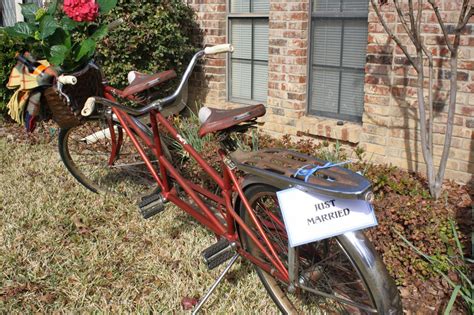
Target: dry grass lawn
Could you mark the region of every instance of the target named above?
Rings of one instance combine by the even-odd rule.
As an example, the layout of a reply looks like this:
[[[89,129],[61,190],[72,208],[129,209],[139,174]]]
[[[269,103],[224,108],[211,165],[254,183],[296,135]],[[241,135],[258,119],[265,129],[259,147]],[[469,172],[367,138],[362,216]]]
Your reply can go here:
[[[0,142],[0,313],[50,312],[162,312],[185,313],[180,301],[185,297],[201,297],[223,268],[209,272],[200,258],[201,251],[214,242],[214,237],[191,218],[172,206],[168,206],[167,210],[150,220],[142,219],[133,200],[117,196],[104,196],[93,194],[78,184],[63,166],[56,149],[56,142],[31,145],[9,141],[4,136]],[[260,283],[256,274],[248,263],[239,262],[204,307],[205,313],[276,313],[276,309]]]

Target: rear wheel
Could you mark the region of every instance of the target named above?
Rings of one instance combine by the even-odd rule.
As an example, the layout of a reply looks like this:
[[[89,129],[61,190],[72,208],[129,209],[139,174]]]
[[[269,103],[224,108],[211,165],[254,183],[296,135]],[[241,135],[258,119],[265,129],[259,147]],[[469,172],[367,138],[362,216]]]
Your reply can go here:
[[[78,126],[60,130],[58,146],[61,159],[71,174],[84,186],[95,193],[116,193],[131,196],[147,193],[152,189],[156,188],[156,183],[149,172],[134,145],[118,122],[113,122],[116,139],[121,135],[122,143],[113,162],[109,163],[112,147],[112,143],[108,122],[104,119],[88,120]],[[153,164],[157,167],[157,160],[148,148],[147,154]],[[165,151],[169,153],[163,143]]]
[[[298,267],[299,284],[307,289],[297,288],[294,293],[288,293],[288,284],[283,283],[257,267],[258,274],[263,284],[277,306],[284,313],[337,314],[368,314],[372,313],[389,314],[402,314],[401,304],[397,289],[381,260],[368,240],[362,232],[354,232],[297,247],[299,269]],[[267,236],[271,241],[283,264],[288,268],[288,240],[282,217],[276,196],[276,188],[261,183],[248,188],[245,193],[253,209]],[[243,246],[251,253],[265,260],[261,252],[250,238],[243,233],[242,238]],[[245,207],[241,204],[240,209],[243,219],[259,238],[259,234]]]

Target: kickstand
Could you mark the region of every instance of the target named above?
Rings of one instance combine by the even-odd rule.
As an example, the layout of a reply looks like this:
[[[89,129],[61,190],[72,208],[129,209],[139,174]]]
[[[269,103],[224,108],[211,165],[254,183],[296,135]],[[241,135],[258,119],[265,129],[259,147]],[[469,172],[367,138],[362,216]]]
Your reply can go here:
[[[239,254],[235,254],[231,259],[227,266],[226,267],[211,287],[203,298],[199,302],[194,309],[192,313],[192,315],[193,315],[197,314],[203,305],[208,299],[212,293],[216,288],[230,269],[235,262],[239,256]]]

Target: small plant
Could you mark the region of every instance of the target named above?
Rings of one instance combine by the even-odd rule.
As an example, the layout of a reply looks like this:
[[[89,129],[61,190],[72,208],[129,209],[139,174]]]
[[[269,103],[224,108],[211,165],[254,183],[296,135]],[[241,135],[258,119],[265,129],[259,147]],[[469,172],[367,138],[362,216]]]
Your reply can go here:
[[[207,144],[213,142],[213,136],[210,134],[208,134],[203,137],[198,137],[198,131],[200,127],[199,117],[191,110],[189,110],[189,116],[187,117],[177,116],[173,117],[174,121],[173,123],[177,128],[178,133],[194,148],[199,152],[203,152]],[[176,140],[172,139],[171,142],[172,149],[179,158],[182,163],[189,158],[189,153],[185,151],[180,142]]]
[[[331,145],[328,145],[324,147],[315,154],[318,157],[324,160],[332,162],[341,162],[347,160],[347,155],[345,151],[340,142],[336,140],[336,142]]]
[[[428,255],[415,246],[401,234],[401,233],[394,229],[394,231],[410,248],[429,263],[432,269],[438,273],[453,289],[453,291],[444,312],[445,315],[450,314],[451,311],[458,296],[461,296],[465,304],[464,306],[471,315],[474,313],[474,300],[472,294],[474,290],[472,282],[466,274],[468,269],[465,263],[474,263],[473,260],[464,257],[463,251],[454,222],[450,218],[449,222],[452,234],[456,243],[456,253],[452,252],[452,249],[448,250],[448,254],[451,251],[450,255],[444,256],[442,260],[434,255]],[[460,283],[455,283],[448,274],[449,271],[453,271],[457,276]],[[442,234],[441,237],[443,239]]]
[[[353,153],[354,152],[357,158],[361,161],[363,161],[365,158],[365,154],[366,152],[364,148],[359,146],[358,146],[354,149]]]

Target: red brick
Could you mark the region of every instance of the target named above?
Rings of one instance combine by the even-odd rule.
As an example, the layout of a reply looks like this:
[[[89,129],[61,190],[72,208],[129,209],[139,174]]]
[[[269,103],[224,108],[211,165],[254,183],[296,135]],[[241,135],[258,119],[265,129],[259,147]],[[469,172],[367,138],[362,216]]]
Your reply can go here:
[[[290,16],[290,20],[302,20],[306,21],[308,18],[308,14],[304,12],[299,12],[297,13],[292,13]]]
[[[269,28],[272,29],[286,29],[287,27],[287,23],[285,22],[275,22],[271,21],[270,23],[269,21]]]

